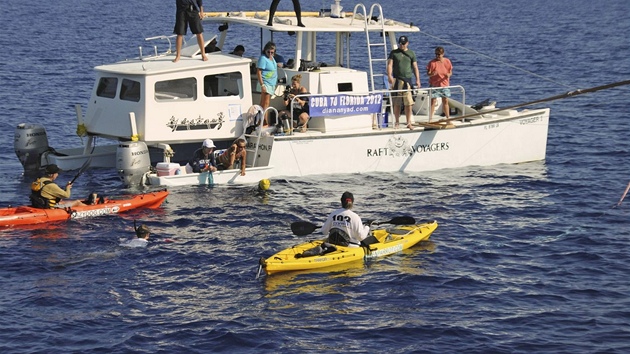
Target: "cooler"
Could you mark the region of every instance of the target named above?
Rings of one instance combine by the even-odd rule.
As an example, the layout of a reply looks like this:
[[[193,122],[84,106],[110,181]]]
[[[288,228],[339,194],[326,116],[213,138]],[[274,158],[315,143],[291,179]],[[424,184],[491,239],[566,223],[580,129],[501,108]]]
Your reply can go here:
[[[156,164],[157,171],[157,175],[160,176],[169,176],[176,175],[179,170],[181,166],[177,163],[160,162]]]

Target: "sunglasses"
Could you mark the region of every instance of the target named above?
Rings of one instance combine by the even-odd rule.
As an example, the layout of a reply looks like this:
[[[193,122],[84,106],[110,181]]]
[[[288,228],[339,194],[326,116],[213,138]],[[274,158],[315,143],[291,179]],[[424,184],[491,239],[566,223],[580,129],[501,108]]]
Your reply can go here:
[[[276,52],[274,51],[269,50],[265,52],[268,54],[273,54]]]

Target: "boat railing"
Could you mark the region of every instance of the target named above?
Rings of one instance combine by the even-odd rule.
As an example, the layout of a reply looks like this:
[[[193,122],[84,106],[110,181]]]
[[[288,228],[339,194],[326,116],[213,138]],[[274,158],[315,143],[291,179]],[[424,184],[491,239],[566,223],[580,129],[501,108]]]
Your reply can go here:
[[[453,103],[455,108],[462,112],[462,116],[466,114],[467,107],[465,101],[465,90],[463,86],[459,85],[452,85],[454,86],[440,87],[419,88],[413,89],[413,95],[416,102],[412,108],[412,112],[414,116],[422,115],[422,111],[426,110],[431,121],[434,112],[430,112],[430,106],[426,107],[423,105],[430,104],[430,99],[436,91],[445,89],[449,89],[451,94],[451,99],[449,99],[449,103]],[[378,90],[374,92],[382,92],[387,99],[391,100],[394,93],[407,92],[407,89],[393,90],[387,88],[383,90]],[[384,114],[391,105],[391,102],[385,102],[383,106]],[[461,95],[461,99],[457,100],[452,98],[453,95],[457,96]],[[423,102],[418,102],[419,97]],[[439,104],[442,102],[437,102],[436,107]],[[455,102],[460,102],[456,104]]]
[[[140,59],[153,58],[168,55],[172,53],[172,43],[171,39],[178,37],[175,35],[161,35],[157,36],[145,38],[145,41],[150,42],[148,41],[165,40],[168,42],[168,49],[164,53],[160,54],[158,52],[157,45],[153,45],[154,54],[145,56],[143,54],[143,47],[141,46],[138,47],[139,51],[139,55]]]

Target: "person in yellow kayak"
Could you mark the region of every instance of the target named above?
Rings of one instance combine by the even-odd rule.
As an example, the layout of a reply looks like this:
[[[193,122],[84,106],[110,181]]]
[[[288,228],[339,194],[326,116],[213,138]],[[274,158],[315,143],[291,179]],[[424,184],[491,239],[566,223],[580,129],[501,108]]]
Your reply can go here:
[[[32,192],[30,197],[33,207],[45,209],[52,208],[65,208],[70,207],[85,206],[86,204],[79,200],[68,200],[61,203],[62,199],[70,198],[71,195],[72,183],[68,182],[63,190],[54,182],[58,176],[61,169],[55,164],[49,164],[45,170],[45,176],[42,177],[33,182],[31,186]]]
[[[341,197],[341,203],[342,207],[332,212],[328,217],[322,228],[323,235],[328,235],[328,242],[337,245],[351,247],[359,247],[364,239],[369,236],[370,229],[369,225],[363,225],[361,218],[354,212],[351,209],[354,203],[354,197],[351,192],[345,191]]]

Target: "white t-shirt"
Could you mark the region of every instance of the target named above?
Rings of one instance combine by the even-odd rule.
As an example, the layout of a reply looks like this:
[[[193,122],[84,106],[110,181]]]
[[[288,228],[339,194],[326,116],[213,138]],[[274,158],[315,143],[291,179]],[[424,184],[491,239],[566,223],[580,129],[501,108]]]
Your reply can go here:
[[[366,225],[364,226],[360,217],[350,209],[341,208],[332,212],[322,227],[322,231],[327,237],[329,232],[333,228],[338,228],[346,232],[350,237],[355,245],[350,245],[356,247],[364,239],[368,236],[370,228]]]

